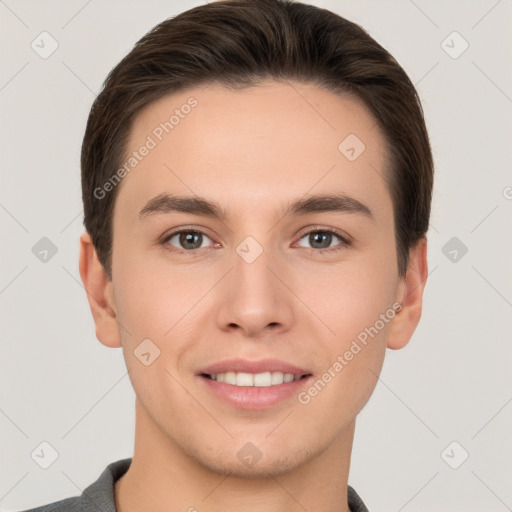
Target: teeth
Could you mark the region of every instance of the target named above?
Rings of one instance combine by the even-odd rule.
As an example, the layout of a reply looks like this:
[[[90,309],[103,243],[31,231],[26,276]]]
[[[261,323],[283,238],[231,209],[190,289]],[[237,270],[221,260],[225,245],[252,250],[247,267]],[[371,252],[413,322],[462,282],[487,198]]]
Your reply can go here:
[[[241,372],[236,373],[236,385],[239,386],[253,386],[254,384],[254,378],[253,374]]]
[[[226,383],[232,385],[243,387],[269,387],[269,386],[292,382],[301,378],[290,373],[276,372],[266,372],[255,374],[243,372],[226,372],[213,375],[210,375],[211,379]]]
[[[267,387],[271,385],[272,385],[272,373],[270,372],[264,372],[266,373],[255,374],[253,378],[253,385],[256,387]]]

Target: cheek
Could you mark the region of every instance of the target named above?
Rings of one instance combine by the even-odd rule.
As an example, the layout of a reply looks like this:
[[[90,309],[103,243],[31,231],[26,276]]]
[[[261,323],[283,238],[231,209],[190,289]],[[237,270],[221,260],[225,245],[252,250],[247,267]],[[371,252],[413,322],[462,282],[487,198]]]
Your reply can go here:
[[[334,437],[345,424],[360,412],[372,394],[382,367],[386,349],[386,343],[390,324],[395,312],[377,295],[367,297],[367,300],[354,300],[347,302],[345,307],[338,308],[338,314],[334,328],[337,336],[324,336],[321,340],[317,352],[324,364],[309,387],[297,399],[304,406],[303,415],[317,418],[317,425],[323,425],[324,432],[319,430],[318,435],[325,434],[328,430]]]
[[[154,414],[153,420],[163,425],[168,420],[167,411],[174,409],[186,410],[189,405],[189,398],[179,383],[183,381],[182,363],[183,357],[190,345],[190,338],[184,331],[194,317],[194,305],[205,291],[201,286],[190,285],[190,280],[178,272],[159,268],[147,260],[132,255],[127,257],[117,268],[117,280],[114,284],[118,317],[121,328],[123,354],[134,391],[149,414]],[[181,421],[173,420],[175,425],[179,425]]]
[[[316,307],[315,311],[328,327],[330,332],[319,338],[315,353],[321,358],[323,365],[320,381],[311,391],[312,395],[323,395],[316,402],[315,408],[321,404],[333,413],[335,417],[339,414],[345,416],[347,412],[329,407],[338,402],[356,414],[366,402],[373,391],[384,358],[389,327],[396,313],[394,307],[398,279],[396,272],[393,248],[384,248],[380,252],[346,265],[315,282],[317,286],[308,287]],[[323,414],[320,406],[316,413]],[[305,402],[310,398],[306,395]]]
[[[324,337],[327,341],[337,338],[339,346],[343,346],[366,328],[371,326],[392,306],[395,301],[398,279],[393,266],[383,262],[375,261],[365,264],[360,261],[341,266],[338,270],[334,269],[324,275],[316,274],[314,281],[303,290],[304,297],[309,297],[310,309],[320,317],[329,329],[331,336]]]
[[[116,305],[119,319],[135,337],[153,338],[162,342],[171,336],[174,328],[194,306],[205,292],[206,283],[197,277],[186,273],[179,267],[160,264],[166,260],[162,258],[149,259],[141,250],[140,254],[125,255],[122,261],[118,261],[114,285],[116,292]],[[122,253],[122,246],[118,249]]]

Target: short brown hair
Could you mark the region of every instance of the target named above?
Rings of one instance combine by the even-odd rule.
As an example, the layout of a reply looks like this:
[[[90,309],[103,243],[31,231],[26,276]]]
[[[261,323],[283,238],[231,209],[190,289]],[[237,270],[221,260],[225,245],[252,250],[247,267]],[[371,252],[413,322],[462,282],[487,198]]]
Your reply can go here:
[[[330,11],[292,0],[223,0],[194,8],[162,22],[145,35],[109,74],[90,111],[82,146],[81,161],[84,225],[91,237],[101,263],[110,279],[112,275],[113,212],[118,186],[100,199],[95,192],[121,167],[134,115],[150,103],[163,96],[190,87],[216,82],[236,90],[253,85],[264,79],[287,80],[316,84],[334,93],[350,93],[357,96],[373,114],[386,138],[391,164],[388,180],[394,208],[398,271],[402,277],[407,269],[409,251],[428,231],[433,181],[433,159],[420,100],[414,86],[398,62],[360,26]]]

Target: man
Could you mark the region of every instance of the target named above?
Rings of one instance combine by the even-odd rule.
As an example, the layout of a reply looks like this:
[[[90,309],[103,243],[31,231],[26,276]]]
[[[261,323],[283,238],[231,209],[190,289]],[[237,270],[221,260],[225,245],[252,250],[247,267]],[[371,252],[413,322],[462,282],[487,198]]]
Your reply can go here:
[[[86,231],[81,238],[80,271],[95,322],[97,339],[108,347],[121,347],[136,395],[136,432],[133,458],[113,462],[82,495],[33,510],[170,511],[363,511],[368,510],[348,481],[355,420],[374,389],[387,347],[398,350],[408,343],[419,321],[427,272],[426,245],[433,177],[432,156],[419,98],[406,74],[394,59],[360,27],[328,11],[287,0],[229,0],[196,7],[158,25],[111,71],[91,110],[82,147],[82,183]]]

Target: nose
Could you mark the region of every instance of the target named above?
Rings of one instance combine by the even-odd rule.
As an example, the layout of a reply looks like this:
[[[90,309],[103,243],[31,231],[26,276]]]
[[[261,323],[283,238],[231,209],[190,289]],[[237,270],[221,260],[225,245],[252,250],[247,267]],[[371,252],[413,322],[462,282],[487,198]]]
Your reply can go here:
[[[287,280],[291,280],[284,261],[279,261],[277,257],[270,257],[268,250],[264,250],[254,261],[245,257],[242,251],[234,253],[232,260],[233,266],[227,277],[223,282],[217,296],[219,306],[217,310],[217,322],[220,330],[238,332],[247,337],[259,338],[269,334],[276,334],[290,329],[293,323],[294,314],[293,301],[293,293],[286,284]]]

